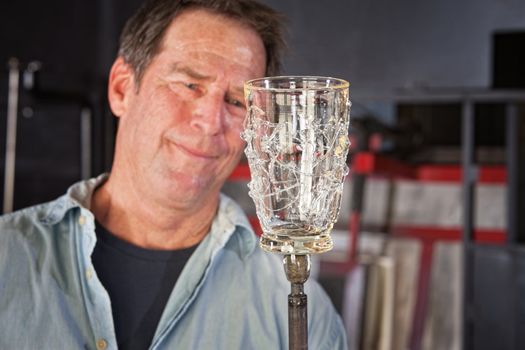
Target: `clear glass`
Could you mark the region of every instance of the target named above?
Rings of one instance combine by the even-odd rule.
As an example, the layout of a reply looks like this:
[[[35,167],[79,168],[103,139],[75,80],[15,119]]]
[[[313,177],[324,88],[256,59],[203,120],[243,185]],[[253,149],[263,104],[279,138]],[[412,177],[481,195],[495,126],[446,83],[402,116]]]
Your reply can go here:
[[[246,82],[244,88],[247,107],[247,116],[242,137],[248,143],[245,151],[251,171],[251,181],[249,185],[249,194],[253,198],[262,228],[261,247],[268,251],[289,254],[301,254],[320,253],[330,250],[333,245],[330,233],[339,213],[344,179],[348,172],[346,161],[349,143],[348,138],[350,102],[349,97],[349,84],[344,80],[326,77],[298,77],[267,77]]]

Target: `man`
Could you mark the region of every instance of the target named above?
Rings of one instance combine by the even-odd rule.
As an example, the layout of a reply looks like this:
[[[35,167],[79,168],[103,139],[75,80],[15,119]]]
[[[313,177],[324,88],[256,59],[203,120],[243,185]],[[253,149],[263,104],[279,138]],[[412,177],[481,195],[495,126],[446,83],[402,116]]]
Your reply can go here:
[[[240,158],[244,145],[239,136],[245,114],[242,86],[246,80],[276,73],[281,42],[278,15],[268,8],[249,0],[200,0],[178,1],[149,1],[127,24],[122,35],[120,52],[110,72],[108,93],[111,109],[119,119],[114,161],[111,173],[73,186],[58,200],[4,216],[0,222],[0,349],[286,349],[288,344],[287,305],[288,284],[277,256],[259,251],[256,238],[240,208],[220,193],[220,189]],[[342,325],[326,295],[314,281],[307,286],[309,296],[309,340],[311,349],[337,349],[347,347]]]

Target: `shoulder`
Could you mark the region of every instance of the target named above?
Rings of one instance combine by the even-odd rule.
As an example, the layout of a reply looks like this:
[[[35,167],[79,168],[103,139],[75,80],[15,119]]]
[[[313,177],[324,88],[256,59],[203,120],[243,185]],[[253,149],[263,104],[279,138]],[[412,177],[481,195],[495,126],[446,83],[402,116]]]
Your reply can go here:
[[[24,294],[32,278],[38,274],[40,263],[45,260],[44,257],[50,255],[46,253],[52,245],[49,239],[49,235],[46,229],[46,224],[41,221],[46,215],[47,204],[41,204],[6,214],[0,217],[0,295],[5,292],[13,298],[21,296],[14,291],[18,289],[21,294]],[[0,298],[0,306],[7,301],[4,299]],[[1,290],[2,284],[5,289]]]
[[[56,246],[55,242],[57,227],[56,223],[51,221],[53,211],[57,205],[60,205],[60,199],[57,200],[29,207],[7,214],[0,216],[0,266],[11,267],[16,260],[21,264],[26,264],[33,260],[38,259],[42,257],[42,253],[51,250]],[[1,264],[4,259],[8,260],[9,264]]]
[[[52,205],[51,203],[44,203],[18,210],[17,211],[0,216],[0,239],[5,239],[13,234],[22,235],[27,235],[43,224],[45,224],[46,218]]]
[[[47,234],[61,224],[69,227],[68,218],[67,214],[72,210],[79,208],[85,210],[89,210],[89,203],[94,189],[107,179],[107,174],[103,174],[96,178],[80,181],[72,185],[65,194],[52,201],[21,209],[11,213],[0,216],[0,241],[16,237],[23,237],[28,238],[32,237],[36,234]]]

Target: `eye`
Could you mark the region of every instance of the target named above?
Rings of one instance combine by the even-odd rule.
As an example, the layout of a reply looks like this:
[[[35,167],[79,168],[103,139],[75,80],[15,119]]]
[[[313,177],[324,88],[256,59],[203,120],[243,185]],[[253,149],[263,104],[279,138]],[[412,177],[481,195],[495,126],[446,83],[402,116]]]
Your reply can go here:
[[[191,94],[198,93],[200,90],[200,85],[195,83],[189,82],[182,80],[176,80],[169,82],[169,84],[170,88],[175,92],[185,94],[189,93]]]
[[[184,83],[184,84],[188,89],[192,90],[196,90],[198,89],[198,85],[193,83]]]
[[[243,102],[237,99],[227,97],[226,100],[227,103],[234,106],[235,107],[241,108],[245,108],[245,106]]]

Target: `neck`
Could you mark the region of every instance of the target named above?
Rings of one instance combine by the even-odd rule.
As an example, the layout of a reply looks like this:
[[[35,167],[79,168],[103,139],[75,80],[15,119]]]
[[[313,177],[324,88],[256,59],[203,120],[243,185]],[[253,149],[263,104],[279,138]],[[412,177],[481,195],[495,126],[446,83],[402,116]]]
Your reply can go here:
[[[202,204],[197,210],[160,203],[144,196],[132,186],[120,186],[120,181],[110,174],[109,179],[95,191],[91,204],[93,212],[98,222],[114,235],[137,246],[145,248],[170,250],[187,248],[200,242],[208,232],[218,207],[218,193],[215,199]]]

